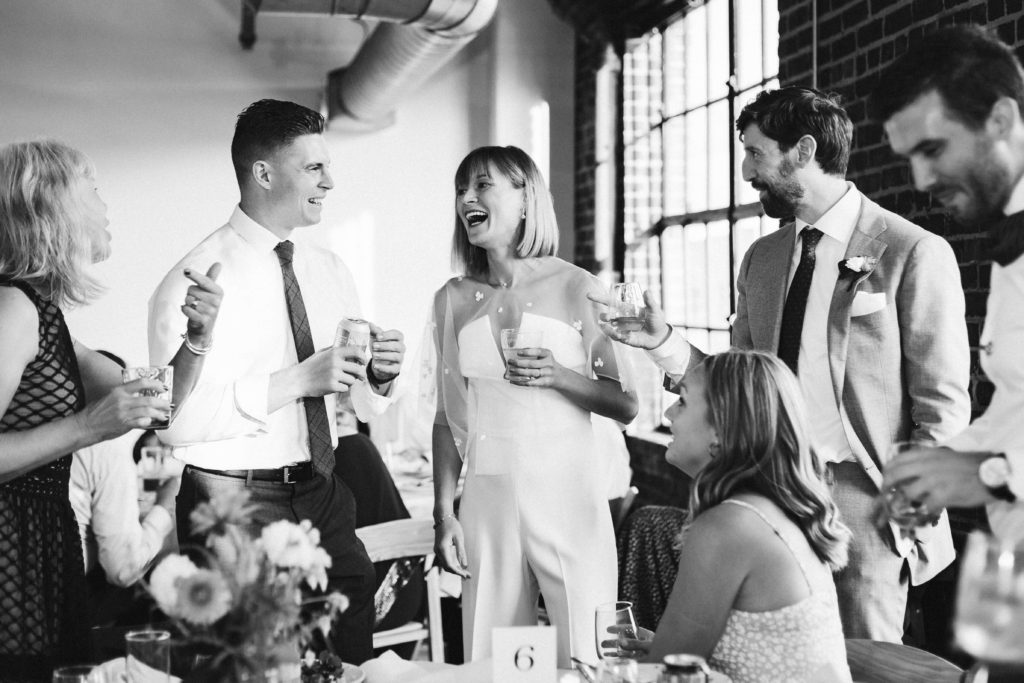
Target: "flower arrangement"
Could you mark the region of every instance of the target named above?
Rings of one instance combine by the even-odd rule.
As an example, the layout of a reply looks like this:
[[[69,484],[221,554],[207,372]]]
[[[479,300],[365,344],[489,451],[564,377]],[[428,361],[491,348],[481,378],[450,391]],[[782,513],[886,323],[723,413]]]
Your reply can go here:
[[[320,630],[326,643],[332,620],[349,606],[347,598],[338,592],[324,594],[331,557],[319,544],[319,532],[308,522],[277,521],[262,528],[257,538],[250,534],[253,508],[249,503],[249,493],[245,490],[217,495],[191,512],[192,534],[205,537],[205,545],[196,552],[197,565],[188,555],[168,555],[153,570],[147,588],[161,610],[174,621],[187,643],[214,653],[209,667],[236,679],[256,679],[273,670],[272,680],[300,681],[318,683],[341,680],[341,660],[328,652],[318,657],[308,652],[303,673],[298,648],[310,642],[315,630]],[[303,587],[322,593],[315,596],[303,596]]]

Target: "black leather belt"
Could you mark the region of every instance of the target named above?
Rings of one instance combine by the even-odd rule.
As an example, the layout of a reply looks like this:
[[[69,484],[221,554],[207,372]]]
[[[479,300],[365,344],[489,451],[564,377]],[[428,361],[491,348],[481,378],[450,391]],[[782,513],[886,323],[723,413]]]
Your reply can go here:
[[[289,484],[311,480],[316,474],[310,461],[275,469],[231,470],[213,470],[189,465],[189,469],[211,474],[254,481],[270,482],[284,484]]]

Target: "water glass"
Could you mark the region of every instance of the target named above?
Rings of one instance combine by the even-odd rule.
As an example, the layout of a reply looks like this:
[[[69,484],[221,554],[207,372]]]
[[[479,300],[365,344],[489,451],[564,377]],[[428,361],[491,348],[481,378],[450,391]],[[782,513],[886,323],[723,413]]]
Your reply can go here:
[[[602,659],[616,656],[618,648],[614,651],[606,650],[603,641],[622,638],[636,639],[637,635],[637,630],[632,608],[632,603],[621,601],[607,603],[599,604],[595,609],[595,642],[598,656]]]
[[[622,331],[639,331],[643,326],[646,315],[646,309],[642,289],[638,283],[632,282],[612,285],[611,300],[609,311],[609,321],[618,329]]]
[[[607,657],[602,660],[598,665],[595,683],[637,683],[639,679],[639,667],[636,660],[627,658]]]
[[[1016,544],[977,531],[970,533],[961,564],[954,623],[955,639],[961,648],[984,663],[1017,665],[1024,664],[1024,543]]]
[[[517,356],[518,349],[537,348],[542,347],[543,341],[543,332],[538,330],[531,331],[518,328],[505,328],[500,331],[500,341],[502,351],[506,365],[506,372],[504,378],[509,380],[509,376],[507,368],[509,360]]]
[[[161,382],[167,387],[167,391],[153,390],[143,390],[140,395],[163,398],[171,405],[172,400],[173,366],[141,366],[122,369],[122,382],[127,383],[139,379],[154,379]],[[155,430],[166,429],[169,425],[169,417],[165,418],[154,418],[149,428]]]
[[[126,671],[128,683],[152,683],[169,680],[170,662],[170,633],[165,630],[139,630],[128,632],[125,637],[126,649]]]
[[[52,683],[99,683],[100,679],[99,675],[94,673],[94,667],[91,665],[75,665],[71,666],[61,667],[54,670],[52,676]]]

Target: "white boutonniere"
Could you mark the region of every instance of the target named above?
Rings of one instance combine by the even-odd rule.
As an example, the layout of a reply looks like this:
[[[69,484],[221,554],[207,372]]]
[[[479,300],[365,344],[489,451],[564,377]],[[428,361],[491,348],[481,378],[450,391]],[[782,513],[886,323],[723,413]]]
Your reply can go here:
[[[874,270],[878,263],[878,258],[873,256],[852,256],[839,261],[838,265],[840,278],[851,278],[850,289],[852,289],[869,275]]]
[[[871,256],[854,256],[841,260],[839,264],[840,273],[858,274],[869,273],[877,266],[878,258]]]

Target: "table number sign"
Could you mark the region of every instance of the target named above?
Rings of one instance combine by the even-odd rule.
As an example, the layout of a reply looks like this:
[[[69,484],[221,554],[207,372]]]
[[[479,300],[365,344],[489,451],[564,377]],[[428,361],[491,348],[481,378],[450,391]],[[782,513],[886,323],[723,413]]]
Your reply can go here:
[[[533,626],[535,627],[516,627],[494,628],[492,632],[493,680],[502,683],[555,683],[557,675],[556,666],[556,627]]]

